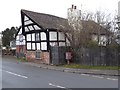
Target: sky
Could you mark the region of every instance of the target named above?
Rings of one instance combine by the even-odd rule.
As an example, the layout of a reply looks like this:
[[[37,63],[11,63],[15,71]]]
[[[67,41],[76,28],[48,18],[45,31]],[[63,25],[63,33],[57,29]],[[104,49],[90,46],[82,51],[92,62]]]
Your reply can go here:
[[[0,3],[0,32],[6,29],[7,28],[11,28],[12,26],[16,27],[17,26],[19,27],[21,24],[21,19],[20,10],[23,9],[24,9],[37,12],[49,14],[65,18],[67,18],[67,9],[71,7],[72,3],[73,4],[77,6],[77,9],[81,9],[85,11],[85,10],[87,11],[96,12],[94,11],[99,10],[111,13],[112,14],[114,14],[118,9],[118,1],[120,0],[1,0]]]

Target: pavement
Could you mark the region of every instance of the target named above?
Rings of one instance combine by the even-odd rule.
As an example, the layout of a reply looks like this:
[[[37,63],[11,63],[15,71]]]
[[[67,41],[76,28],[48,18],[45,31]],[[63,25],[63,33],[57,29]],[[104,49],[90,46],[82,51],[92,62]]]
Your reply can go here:
[[[86,69],[79,69],[67,68],[53,65],[41,64],[39,64],[31,62],[24,62],[24,64],[25,64],[37,67],[46,69],[59,71],[71,73],[82,74],[88,74],[97,75],[101,75],[114,76],[120,76],[118,74],[118,70],[100,70]]]

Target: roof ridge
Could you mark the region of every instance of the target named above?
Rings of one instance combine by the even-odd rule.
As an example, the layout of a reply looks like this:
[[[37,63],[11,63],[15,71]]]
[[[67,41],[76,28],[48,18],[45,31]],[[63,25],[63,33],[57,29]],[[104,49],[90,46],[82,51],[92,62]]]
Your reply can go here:
[[[22,11],[25,12],[23,11],[27,12],[36,13],[37,14],[46,15],[58,18],[68,20],[65,18],[54,15],[45,13],[42,13],[34,11],[23,9],[20,10]]]

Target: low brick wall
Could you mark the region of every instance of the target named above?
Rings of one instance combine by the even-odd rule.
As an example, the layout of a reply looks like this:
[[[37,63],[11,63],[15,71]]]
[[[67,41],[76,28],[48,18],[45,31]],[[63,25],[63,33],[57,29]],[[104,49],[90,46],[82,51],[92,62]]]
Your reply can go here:
[[[50,56],[49,52],[41,52],[40,56],[43,63],[48,64],[50,64]]]
[[[35,51],[27,51],[26,56],[26,60],[29,61],[34,61],[35,59]]]
[[[50,64],[50,56],[49,52],[40,52],[40,58],[39,59],[37,58],[36,60],[36,51],[27,51],[26,56],[26,60],[32,62],[42,63],[46,64]]]

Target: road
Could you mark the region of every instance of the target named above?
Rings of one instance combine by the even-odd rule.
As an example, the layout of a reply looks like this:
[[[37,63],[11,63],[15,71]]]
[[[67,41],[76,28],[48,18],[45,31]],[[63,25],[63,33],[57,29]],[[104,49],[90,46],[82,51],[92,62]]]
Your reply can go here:
[[[51,70],[45,69],[40,68],[24,64],[25,63],[19,63],[14,59],[10,57],[3,57],[2,60],[2,69],[1,67],[2,75],[2,88],[64,88],[62,89],[71,88],[118,88],[118,79],[117,77],[109,76],[99,76],[83,74],[79,74],[63,72]]]

